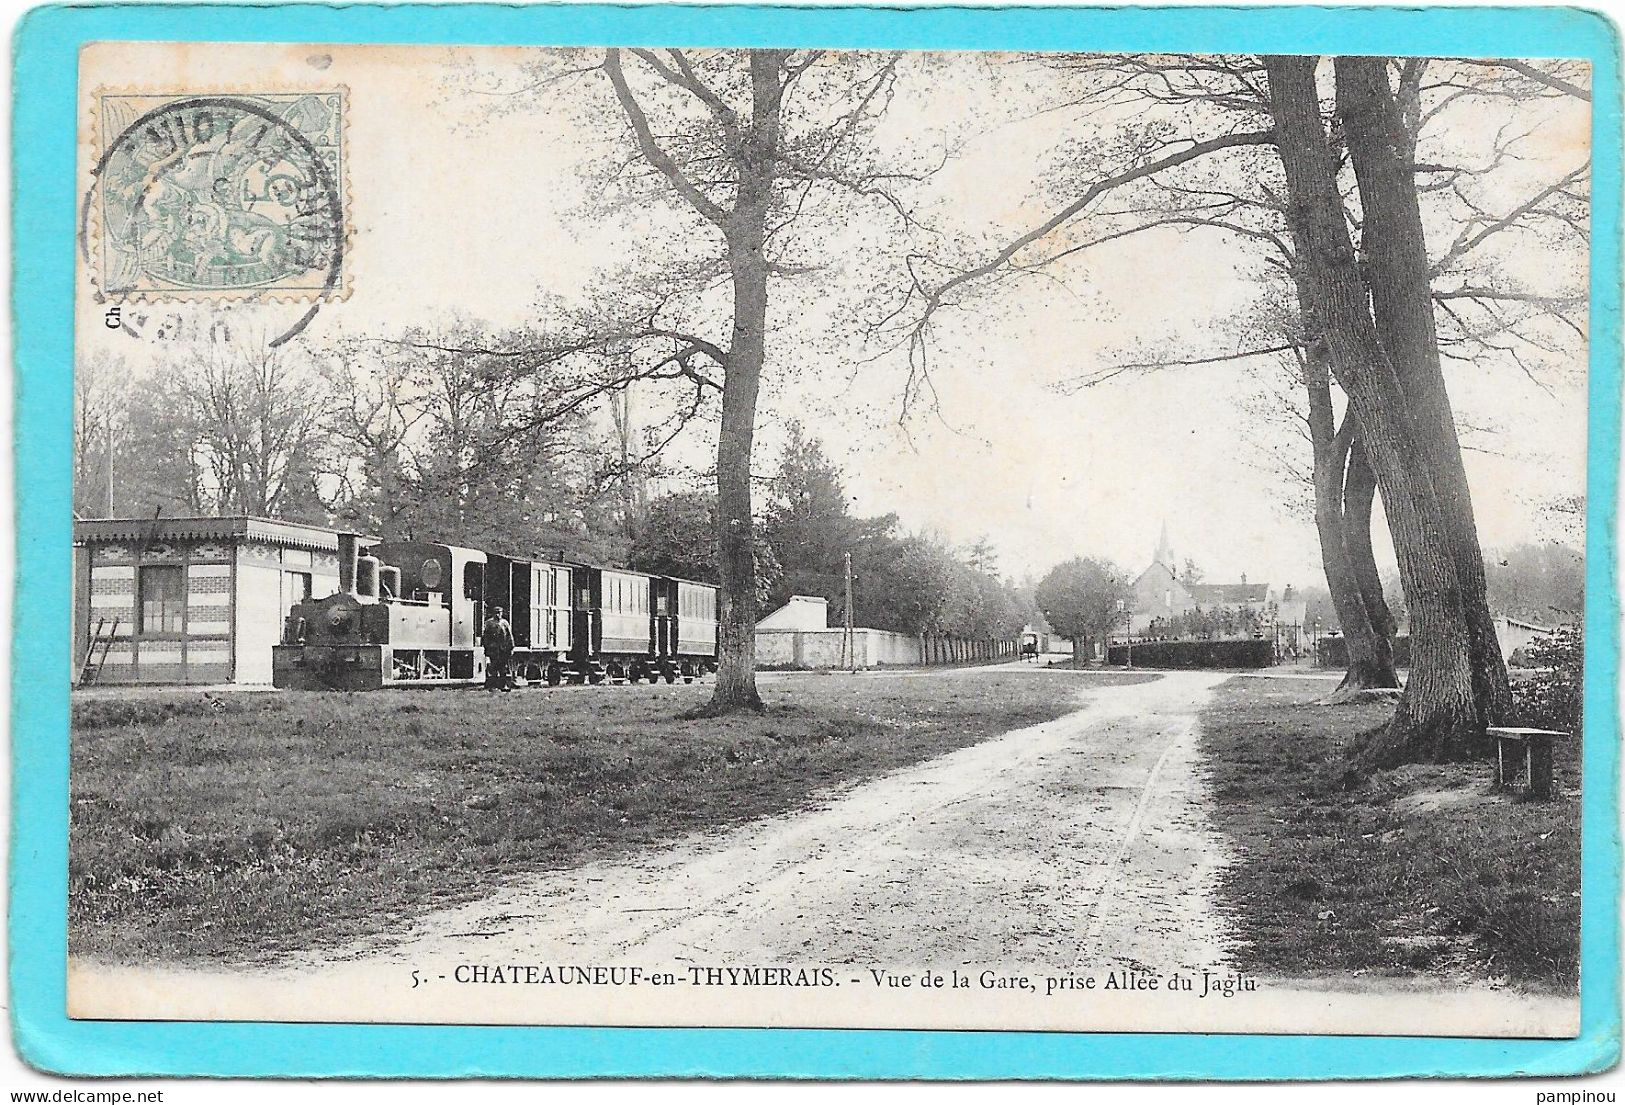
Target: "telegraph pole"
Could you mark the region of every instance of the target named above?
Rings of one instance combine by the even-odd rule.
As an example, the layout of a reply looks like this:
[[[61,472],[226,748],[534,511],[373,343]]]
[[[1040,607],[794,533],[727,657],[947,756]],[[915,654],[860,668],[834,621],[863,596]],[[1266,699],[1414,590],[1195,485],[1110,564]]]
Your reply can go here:
[[[856,671],[854,620],[853,607],[853,578],[851,552],[847,551],[843,553],[844,587],[843,658],[847,661],[850,670]]]
[[[112,518],[114,514],[114,461],[112,415],[109,411],[106,429],[106,465],[107,469],[106,510],[105,517]]]

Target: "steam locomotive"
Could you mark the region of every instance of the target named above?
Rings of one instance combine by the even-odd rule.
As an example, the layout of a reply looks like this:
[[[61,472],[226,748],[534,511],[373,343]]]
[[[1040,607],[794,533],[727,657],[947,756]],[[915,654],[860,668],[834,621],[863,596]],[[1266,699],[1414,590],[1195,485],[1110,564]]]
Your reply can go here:
[[[515,646],[510,668],[519,681],[556,684],[695,679],[717,668],[717,587],[693,581],[562,561],[518,559],[449,545],[412,541],[381,541],[364,548],[357,534],[339,535],[339,589],[334,595],[297,602],[286,619],[281,643],[273,648],[273,684],[279,688],[361,690],[389,687],[467,685],[484,682],[486,663],[481,637],[487,609],[501,606],[512,626]]]

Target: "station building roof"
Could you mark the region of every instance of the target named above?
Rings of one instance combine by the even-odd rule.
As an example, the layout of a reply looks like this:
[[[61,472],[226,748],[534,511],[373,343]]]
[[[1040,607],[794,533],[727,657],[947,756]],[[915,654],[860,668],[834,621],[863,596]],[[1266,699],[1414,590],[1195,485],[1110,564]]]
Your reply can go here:
[[[77,545],[137,541],[161,542],[183,540],[256,541],[282,547],[337,552],[339,531],[317,526],[251,516],[158,517],[75,519],[74,540]]]

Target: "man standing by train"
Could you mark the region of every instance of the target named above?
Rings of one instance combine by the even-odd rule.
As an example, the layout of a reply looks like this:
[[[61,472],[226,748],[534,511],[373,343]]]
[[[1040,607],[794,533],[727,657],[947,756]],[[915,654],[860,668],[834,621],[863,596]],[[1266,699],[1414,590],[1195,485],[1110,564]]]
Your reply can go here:
[[[486,681],[485,686],[487,690],[499,688],[505,692],[512,690],[512,682],[509,666],[514,648],[514,640],[511,626],[503,616],[503,607],[493,606],[483,625],[482,635],[486,658]]]

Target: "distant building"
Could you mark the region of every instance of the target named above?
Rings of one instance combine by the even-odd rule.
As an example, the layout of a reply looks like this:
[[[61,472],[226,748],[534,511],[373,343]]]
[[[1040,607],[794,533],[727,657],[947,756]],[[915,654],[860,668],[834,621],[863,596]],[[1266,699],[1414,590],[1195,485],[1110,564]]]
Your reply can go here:
[[[98,629],[108,648],[95,681],[100,684],[270,684],[273,652],[291,605],[307,596],[332,594],[338,585],[337,532],[328,529],[241,515],[237,517],[91,519],[74,522],[73,675],[76,679]]]
[[[755,627],[759,630],[778,631],[820,631],[828,628],[828,601],[826,597],[816,596],[793,595],[787,603],[758,620]]]
[[[849,636],[843,626],[829,626],[828,600],[821,596],[793,595],[786,604],[757,620],[754,637],[756,663],[760,668],[805,670],[917,665],[998,659],[1015,655],[1020,645],[1017,640],[979,640],[932,636],[919,637],[895,632],[855,626]]]
[[[865,668],[883,665],[909,665],[922,663],[923,655],[921,639],[907,635],[865,628],[855,628],[849,640],[843,627],[828,626],[828,600],[821,596],[793,595],[787,603],[758,620],[755,629],[755,658],[759,667],[806,669]]]
[[[1020,638],[1023,651],[1030,647],[1035,648],[1039,655],[1051,652],[1072,652],[1072,640],[1059,635],[1040,614],[1035,622],[1029,623],[1023,627]]]
[[[1230,631],[1210,630],[1207,635],[1255,636],[1258,632],[1274,638],[1278,627],[1301,627],[1305,604],[1291,597],[1290,586],[1285,600],[1266,583],[1250,583],[1244,574],[1238,583],[1211,583],[1180,579],[1164,522],[1151,563],[1131,582],[1122,620],[1111,633],[1112,640],[1123,640],[1131,631],[1136,639],[1152,636],[1190,636],[1190,623],[1208,614],[1234,627]],[[1299,630],[1287,628],[1289,636]]]
[[[1309,645],[1308,608],[1307,601],[1299,597],[1293,586],[1289,583],[1283,590],[1274,611],[1275,636],[1279,644],[1279,652],[1284,655],[1298,655]]]

